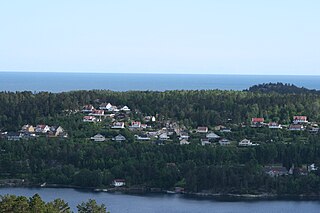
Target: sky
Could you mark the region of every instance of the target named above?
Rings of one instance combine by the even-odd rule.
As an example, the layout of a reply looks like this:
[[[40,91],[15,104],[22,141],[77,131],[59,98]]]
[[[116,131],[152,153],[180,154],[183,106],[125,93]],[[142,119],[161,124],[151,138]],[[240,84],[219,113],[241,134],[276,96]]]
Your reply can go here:
[[[0,2],[0,71],[64,72],[146,73],[223,74],[320,75],[320,0],[314,0],[156,0],[27,0],[9,0]]]

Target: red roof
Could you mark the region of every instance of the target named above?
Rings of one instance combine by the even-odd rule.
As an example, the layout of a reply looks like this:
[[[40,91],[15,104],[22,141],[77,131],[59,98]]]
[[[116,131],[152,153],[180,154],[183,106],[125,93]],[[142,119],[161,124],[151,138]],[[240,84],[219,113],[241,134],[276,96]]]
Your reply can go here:
[[[252,122],[255,123],[260,122],[264,122],[264,118],[252,118]]]
[[[293,119],[296,120],[301,120],[306,121],[307,120],[307,116],[294,116]]]
[[[104,110],[94,110],[93,109],[92,114],[102,114],[100,115],[104,114]]]

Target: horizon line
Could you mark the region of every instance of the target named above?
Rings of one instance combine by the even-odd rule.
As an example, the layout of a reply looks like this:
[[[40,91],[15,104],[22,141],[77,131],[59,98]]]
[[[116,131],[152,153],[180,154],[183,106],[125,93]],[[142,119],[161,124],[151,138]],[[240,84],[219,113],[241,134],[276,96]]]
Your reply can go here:
[[[257,73],[253,74],[247,73],[196,73],[188,73],[174,72],[170,73],[164,72],[155,72],[151,73],[147,72],[111,72],[95,71],[89,72],[91,71],[24,71],[16,70],[18,71],[12,70],[0,70],[0,73],[60,73],[81,74],[148,74],[152,75],[155,74],[160,75],[158,74],[165,75],[228,75],[249,76],[320,76],[320,74],[263,74]]]

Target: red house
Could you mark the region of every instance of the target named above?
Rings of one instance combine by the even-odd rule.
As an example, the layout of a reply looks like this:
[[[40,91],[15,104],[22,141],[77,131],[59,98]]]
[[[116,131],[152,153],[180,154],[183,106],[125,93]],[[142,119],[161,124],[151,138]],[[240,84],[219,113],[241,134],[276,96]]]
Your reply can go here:
[[[295,124],[299,124],[308,123],[307,118],[307,116],[294,116],[293,119],[293,123]]]
[[[251,126],[254,127],[262,127],[264,124],[264,118],[252,118],[251,122]]]

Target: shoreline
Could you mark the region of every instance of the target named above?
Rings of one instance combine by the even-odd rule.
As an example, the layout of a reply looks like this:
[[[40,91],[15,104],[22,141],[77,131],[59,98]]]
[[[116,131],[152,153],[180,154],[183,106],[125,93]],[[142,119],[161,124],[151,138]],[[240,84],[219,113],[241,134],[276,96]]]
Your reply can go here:
[[[29,184],[25,185],[1,185],[0,188],[36,188],[40,189],[51,188],[67,189],[84,190],[89,192],[98,193],[119,193],[131,195],[144,195],[144,196],[160,194],[161,195],[180,195],[188,199],[212,199],[220,201],[232,202],[241,201],[263,201],[272,200],[307,201],[320,201],[320,195],[315,195],[299,194],[295,195],[287,194],[280,195],[271,193],[249,194],[222,193],[195,192],[177,192],[159,189],[160,190],[152,190],[152,188],[139,187],[113,188],[104,188],[88,187],[84,187],[69,185],[51,184],[47,184],[44,186],[40,186],[40,184]]]

